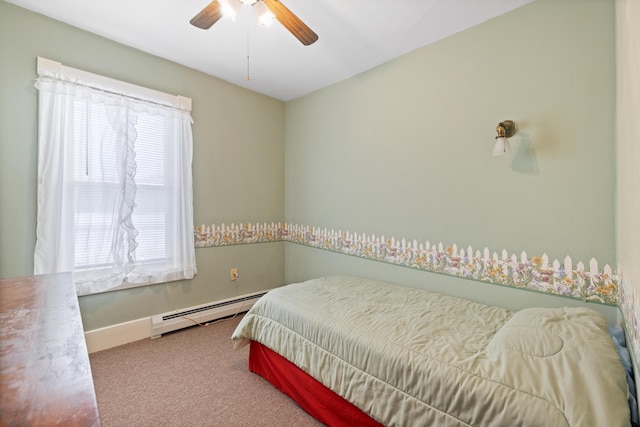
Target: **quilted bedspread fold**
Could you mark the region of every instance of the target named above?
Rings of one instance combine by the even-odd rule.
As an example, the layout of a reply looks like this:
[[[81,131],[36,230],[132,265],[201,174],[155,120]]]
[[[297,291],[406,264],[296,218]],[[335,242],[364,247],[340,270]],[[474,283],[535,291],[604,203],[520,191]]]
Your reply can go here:
[[[237,348],[255,340],[274,350],[375,419],[388,426],[432,425],[437,426],[610,426],[630,426],[625,373],[608,333],[605,320],[598,312],[585,308],[533,308],[515,312],[423,290],[354,277],[327,277],[274,289],[260,299],[245,316],[231,337]]]

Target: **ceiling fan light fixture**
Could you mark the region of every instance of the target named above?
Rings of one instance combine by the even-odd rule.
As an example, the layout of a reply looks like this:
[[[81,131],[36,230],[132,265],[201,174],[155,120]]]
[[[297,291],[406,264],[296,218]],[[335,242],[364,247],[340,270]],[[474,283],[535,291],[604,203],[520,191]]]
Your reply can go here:
[[[267,25],[276,20],[304,45],[307,46],[315,43],[318,39],[317,34],[312,30],[279,0],[212,0],[209,4],[190,20],[191,24],[200,29],[209,29],[222,17],[228,14],[234,17],[239,11],[241,5],[253,6],[258,25]]]
[[[222,14],[231,18],[235,20],[235,18],[239,12],[240,8],[242,4],[241,0],[218,0],[221,5]]]
[[[264,3],[263,1],[258,1],[253,4],[254,11],[258,25],[263,26],[270,25],[273,21],[275,19],[275,15],[271,11]]]

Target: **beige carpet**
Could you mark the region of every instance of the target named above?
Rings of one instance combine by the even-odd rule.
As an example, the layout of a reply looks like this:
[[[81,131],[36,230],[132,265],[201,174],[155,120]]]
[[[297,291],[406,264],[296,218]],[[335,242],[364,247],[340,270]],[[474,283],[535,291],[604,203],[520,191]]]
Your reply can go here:
[[[291,400],[260,377],[247,370],[248,347],[233,351],[230,336],[241,317],[237,317],[204,327],[197,326],[169,334],[154,340],[148,339],[92,354],[90,358],[100,415],[104,427],[211,426],[293,426],[298,427],[323,425],[302,410]]]

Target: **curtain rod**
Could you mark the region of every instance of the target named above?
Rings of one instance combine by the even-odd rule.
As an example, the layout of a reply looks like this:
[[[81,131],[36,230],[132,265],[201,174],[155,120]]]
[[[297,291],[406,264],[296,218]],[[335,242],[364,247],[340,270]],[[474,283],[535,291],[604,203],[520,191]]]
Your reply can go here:
[[[80,86],[96,90],[115,95],[122,96],[160,106],[169,107],[191,112],[191,98],[184,97],[179,95],[173,95],[129,83],[69,67],[65,66],[61,63],[44,58],[38,56],[37,61],[37,72],[40,77],[46,77],[68,82]]]

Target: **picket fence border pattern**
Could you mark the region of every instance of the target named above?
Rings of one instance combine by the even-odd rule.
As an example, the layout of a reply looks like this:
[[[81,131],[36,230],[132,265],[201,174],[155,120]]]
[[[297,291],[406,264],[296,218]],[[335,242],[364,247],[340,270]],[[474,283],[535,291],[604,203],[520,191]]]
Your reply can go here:
[[[507,250],[491,254],[488,249],[474,252],[471,247],[459,250],[456,245],[445,247],[441,244],[434,245],[401,239],[378,237],[287,223],[267,223],[245,224],[200,226],[195,228],[195,247],[215,247],[244,244],[285,241],[388,263],[492,283],[571,297],[577,299],[615,305],[621,310],[630,343],[627,345],[636,357],[640,356],[640,291],[636,290],[622,273],[612,271],[611,267],[606,264],[600,272],[597,261],[593,258],[589,263],[589,271],[581,261],[574,267],[570,256],[560,263],[557,259],[550,263],[546,255],[529,257],[523,251],[519,258],[515,255],[508,256]]]
[[[481,251],[470,247],[460,248],[456,245],[445,246],[441,243],[435,244],[386,237],[331,230],[325,228],[286,223],[267,223],[197,226],[195,232],[195,247],[213,247],[243,244],[285,241],[373,260],[495,284],[559,295],[592,302],[615,305],[620,305],[619,277],[608,264],[599,270],[597,259],[590,259],[588,267],[579,261],[574,267],[572,259],[568,256],[561,262],[557,260],[550,261],[546,254],[530,257],[524,252],[517,256],[506,251],[492,252],[486,247]]]
[[[620,290],[620,298],[619,307],[623,317],[628,338],[631,343],[627,343],[627,347],[632,351],[634,359],[637,361],[640,356],[640,291],[635,289],[623,272],[620,276],[619,286]]]

